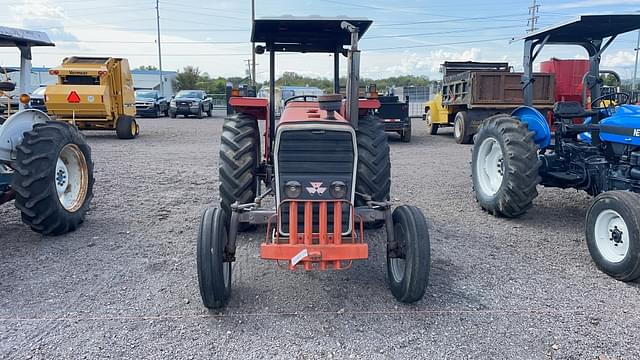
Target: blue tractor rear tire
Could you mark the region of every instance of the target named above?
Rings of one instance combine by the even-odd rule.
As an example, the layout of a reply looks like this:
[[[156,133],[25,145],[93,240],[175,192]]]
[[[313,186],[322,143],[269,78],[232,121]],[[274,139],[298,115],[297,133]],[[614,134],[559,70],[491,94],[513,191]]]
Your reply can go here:
[[[478,132],[473,149],[472,166],[473,189],[478,202],[483,209],[496,216],[501,216],[512,218],[522,215],[532,206],[532,202],[538,195],[536,187],[540,181],[538,171],[540,164],[537,154],[537,148],[533,138],[533,132],[529,131],[526,124],[509,115],[499,114],[485,119]]]

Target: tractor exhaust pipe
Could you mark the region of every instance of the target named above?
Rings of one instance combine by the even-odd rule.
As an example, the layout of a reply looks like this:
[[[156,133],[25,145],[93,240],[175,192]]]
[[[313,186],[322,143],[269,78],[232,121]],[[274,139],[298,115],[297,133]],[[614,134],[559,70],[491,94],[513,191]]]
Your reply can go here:
[[[346,117],[350,122],[354,128],[358,129],[358,124],[359,110],[358,106],[359,96],[358,92],[359,86],[359,75],[360,53],[358,49],[359,29],[355,26],[344,20],[341,24],[341,28],[351,33],[351,48],[347,51],[348,61],[348,71],[346,93]]]

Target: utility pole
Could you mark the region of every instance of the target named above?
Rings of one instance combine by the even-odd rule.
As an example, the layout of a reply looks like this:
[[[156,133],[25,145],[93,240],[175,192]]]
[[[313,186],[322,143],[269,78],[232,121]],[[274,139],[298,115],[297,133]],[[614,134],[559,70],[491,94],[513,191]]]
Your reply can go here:
[[[246,62],[248,67],[247,72],[252,83],[253,84],[255,84],[255,81],[252,74],[252,68],[251,63],[252,65],[251,59],[247,59]]]
[[[159,0],[156,0],[156,4],[157,26],[157,33],[158,55],[159,66],[160,78],[160,92],[161,96],[165,97],[164,90],[164,82],[162,64],[161,45],[160,28],[159,5]]]
[[[633,91],[636,90],[637,79],[638,65],[639,56],[640,48],[640,30],[638,30],[638,37],[636,46],[635,51],[635,61],[634,74],[632,82],[631,90]],[[637,87],[640,89],[640,86]]]
[[[532,15],[531,16],[528,21],[527,26],[529,26],[529,28],[526,32],[533,32],[537,29],[536,25],[539,18],[538,14],[539,12],[539,5],[536,0],[533,0],[532,6],[530,7],[529,8],[529,15]]]
[[[252,42],[252,47],[251,52],[252,56],[251,75],[252,85],[256,87],[256,64],[255,47],[255,43]],[[252,0],[252,22],[251,26],[253,27],[253,24],[255,20],[255,0]]]

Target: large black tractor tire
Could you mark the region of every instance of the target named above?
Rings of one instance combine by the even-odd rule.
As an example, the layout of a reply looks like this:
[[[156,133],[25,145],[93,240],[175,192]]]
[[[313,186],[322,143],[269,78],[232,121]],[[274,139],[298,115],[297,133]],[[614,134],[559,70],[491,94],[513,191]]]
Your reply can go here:
[[[425,116],[425,120],[427,123],[427,131],[428,131],[430,135],[435,135],[438,133],[439,125],[440,124],[436,124],[432,123],[432,119],[431,110],[428,110]]]
[[[202,216],[198,234],[197,245],[197,266],[199,286],[201,296],[204,306],[211,309],[217,309],[225,306],[231,294],[232,264],[224,261],[224,249],[228,240],[228,235],[229,219],[225,213],[219,209],[215,208],[207,208],[204,212]]]
[[[373,201],[385,201],[389,200],[390,187],[391,181],[391,168],[389,152],[388,137],[384,130],[384,126],[378,117],[371,115],[359,120],[356,132],[358,152],[358,161],[356,181],[356,192],[364,194],[370,195]],[[378,228],[384,226],[384,221],[375,221],[377,222],[365,224],[367,228]],[[355,206],[367,206],[366,201],[360,196],[356,195]]]
[[[621,281],[632,281],[640,278],[640,194],[624,191],[609,191],[598,195],[592,203],[587,213],[585,230],[588,249],[597,267],[607,274]]]
[[[139,126],[134,118],[129,116],[122,116],[117,119],[116,126],[116,134],[119,139],[133,139],[139,135]]]
[[[465,111],[461,111],[456,113],[454,123],[454,138],[457,144],[471,144],[473,135],[471,123],[468,113]]]
[[[56,121],[43,124],[36,124],[32,130],[26,133],[21,144],[17,146],[17,155],[11,188],[16,192],[15,205],[21,212],[23,222],[30,226],[32,230],[45,235],[60,235],[76,230],[84,220],[92,199],[94,182],[91,150],[84,137],[75,126]]]
[[[501,216],[512,218],[522,215],[532,206],[532,202],[538,195],[536,187],[540,181],[538,171],[540,164],[537,154],[537,148],[533,139],[533,133],[528,130],[527,125],[508,115],[502,114],[490,117],[484,121],[477,135],[473,149],[472,166],[473,189],[478,202],[483,209],[496,216]]]
[[[421,210],[413,206],[403,205],[393,210],[393,229],[386,229],[394,232],[394,237],[398,244],[397,254],[393,257],[387,254],[387,269],[389,284],[392,293],[397,300],[404,303],[412,303],[422,299],[429,281],[430,267],[430,242],[427,223]]]
[[[221,207],[229,216],[231,212],[231,205],[237,201],[241,204],[253,202],[258,194],[258,190],[260,183],[256,171],[260,161],[260,136],[256,118],[246,114],[239,114],[225,118],[222,132],[219,159],[219,170]],[[253,228],[248,224],[240,224],[239,231],[245,231]]]

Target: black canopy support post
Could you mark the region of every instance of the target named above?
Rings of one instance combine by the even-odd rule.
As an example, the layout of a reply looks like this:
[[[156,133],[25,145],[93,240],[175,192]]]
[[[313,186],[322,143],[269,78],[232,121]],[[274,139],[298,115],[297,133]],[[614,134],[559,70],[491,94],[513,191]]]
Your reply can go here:
[[[346,97],[346,118],[356,130],[358,128],[359,108],[359,96],[358,92],[359,88],[359,77],[360,52],[358,48],[359,29],[355,26],[344,20],[341,24],[342,29],[348,31],[351,35],[351,45],[348,51],[348,72],[346,88],[347,92]]]
[[[271,143],[269,145],[271,150],[274,144],[273,144],[275,137],[275,93],[276,89],[275,76],[275,51],[269,51],[269,58],[270,74],[269,83],[270,88],[269,97],[269,138]]]
[[[339,71],[340,65],[340,53],[338,52],[334,52],[334,76],[333,83],[334,91],[335,95],[340,93],[340,75]]]
[[[602,53],[606,47],[610,42],[606,44],[604,48],[602,46],[602,40],[591,40],[589,49],[585,47],[588,53],[589,57],[589,71],[586,79],[590,94],[592,100],[600,97],[601,93],[600,65],[601,57]]]
[[[533,75],[533,56],[534,44],[533,40],[525,40],[524,46],[523,67],[523,73],[521,82],[523,93],[524,105],[529,106],[533,106],[533,81],[532,83]]]

